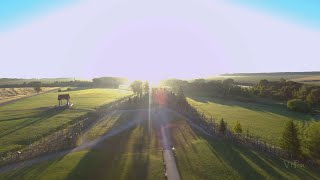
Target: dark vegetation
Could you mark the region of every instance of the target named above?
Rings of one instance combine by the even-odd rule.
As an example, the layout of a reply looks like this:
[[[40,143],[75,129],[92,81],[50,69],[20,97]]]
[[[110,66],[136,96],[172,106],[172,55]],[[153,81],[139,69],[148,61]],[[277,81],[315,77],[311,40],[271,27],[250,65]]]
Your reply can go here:
[[[312,71],[314,72],[281,72],[265,73],[240,73],[224,74],[221,75],[225,76],[263,76],[261,77],[266,76],[288,76],[303,75],[307,76],[314,75],[319,75],[320,73],[320,72],[316,71]]]
[[[37,80],[33,81],[27,80],[23,82],[20,82],[24,80],[22,79],[18,79],[20,80],[10,82],[4,81],[4,82],[0,84],[0,88],[6,88],[27,87],[38,87],[40,84],[40,87],[85,87],[92,88],[90,87],[107,88],[117,88],[122,84],[126,83],[128,79],[116,77],[101,77],[99,78],[95,78],[91,80],[93,81],[75,80],[68,80],[68,81],[63,79],[63,81],[43,81]]]
[[[288,108],[295,111],[302,112],[310,112],[311,109],[316,109],[320,104],[320,87],[318,86],[306,85],[301,83],[290,81],[286,81],[285,79],[281,79],[277,81],[260,80],[258,84],[249,87],[245,87],[238,85],[233,79],[229,78],[224,80],[213,80],[197,79],[190,82],[182,80],[176,79],[172,79],[166,80],[162,82],[164,85],[172,87],[175,92],[181,86],[185,92],[193,93],[194,92],[206,94],[212,97],[231,98],[236,100],[251,101],[255,101],[255,97],[261,97],[267,99],[274,100],[282,102],[288,102]]]

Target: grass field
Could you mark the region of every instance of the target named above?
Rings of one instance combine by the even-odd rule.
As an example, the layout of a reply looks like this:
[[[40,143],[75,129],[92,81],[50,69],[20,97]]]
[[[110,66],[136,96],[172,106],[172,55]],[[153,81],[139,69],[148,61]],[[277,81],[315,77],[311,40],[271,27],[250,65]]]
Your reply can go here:
[[[293,120],[297,122],[311,122],[315,119],[310,115],[288,111],[284,105],[278,104],[265,104],[242,102],[230,100],[205,97],[193,96],[188,98],[189,103],[200,110],[200,112],[204,112],[209,118],[211,116],[218,120],[219,122],[222,117],[226,121],[231,128],[235,125],[236,121],[240,122],[245,134],[247,129],[251,135],[260,136],[262,140],[264,140],[275,145],[279,145],[279,141],[286,122],[290,120]]]
[[[163,172],[163,163],[161,146],[155,133],[150,134],[148,131],[147,121],[144,121],[139,124],[120,133],[108,139],[96,148],[89,150],[72,153],[60,158],[34,165],[30,167],[1,174],[0,175],[0,179],[78,179],[138,179],[164,179]],[[93,127],[90,137],[95,138],[109,132],[111,128],[104,128],[106,123],[111,120],[109,118]],[[136,115],[130,114],[123,114],[110,117],[114,122],[120,126],[129,122]],[[148,117],[146,113],[138,116],[144,118]],[[113,128],[117,126],[108,125],[108,126]],[[102,131],[106,133],[96,134]]]
[[[0,104],[6,102],[20,98],[29,96],[37,94],[33,88],[0,88]],[[42,89],[41,93],[43,93],[52,90],[57,89],[53,87],[42,87]]]
[[[194,131],[184,120],[181,119],[176,121],[174,127],[171,131],[174,144],[177,156],[177,163],[182,179],[186,180],[211,179],[255,179],[253,180],[262,179],[318,179],[320,175],[314,172],[312,172],[300,167],[295,168],[290,166],[287,168],[283,160],[266,156],[258,152],[239,146],[234,145],[221,139],[204,136],[201,132]]]
[[[0,106],[0,153],[10,150],[19,149],[27,145],[60,127],[74,119],[95,109],[97,107],[131,94],[131,91],[126,91],[114,89],[87,89],[85,90],[76,90],[68,92],[71,97],[71,101],[74,105],[72,108],[64,110],[54,110],[53,106],[57,104],[57,92],[52,92],[20,100],[13,103],[2,106]]]

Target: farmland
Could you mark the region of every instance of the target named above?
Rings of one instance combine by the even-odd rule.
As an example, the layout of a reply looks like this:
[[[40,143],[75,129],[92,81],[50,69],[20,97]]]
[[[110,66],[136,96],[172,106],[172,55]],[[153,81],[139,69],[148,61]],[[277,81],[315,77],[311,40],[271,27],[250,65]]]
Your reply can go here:
[[[284,161],[278,158],[263,155],[263,154],[231,143],[222,139],[213,138],[209,137],[198,131],[191,128],[185,120],[180,118],[177,118],[171,131],[174,142],[174,145],[176,149],[178,167],[182,178],[187,180],[192,179],[271,179],[316,179],[320,175],[300,167],[296,168],[290,166],[286,167]]]
[[[35,95],[37,94],[33,88],[0,88],[0,104],[2,104],[9,101],[14,100],[21,98],[30,96]],[[42,93],[56,89],[58,88],[46,87],[42,87],[42,89],[41,93]]]
[[[12,150],[20,149],[29,144],[52,132],[78,117],[94,110],[101,105],[108,103],[130,94],[132,92],[123,90],[111,89],[76,89],[67,93],[69,93],[71,97],[71,101],[74,105],[72,108],[64,110],[56,110],[53,108],[57,103],[57,98],[58,92],[52,92],[20,100],[0,107],[0,152],[1,153]]]
[[[284,126],[287,121],[292,120],[299,123],[306,122],[311,122],[315,119],[311,115],[293,112],[287,110],[285,105],[277,104],[265,104],[245,102],[216,98],[212,98],[204,96],[195,96],[195,95],[188,98],[189,103],[195,107],[201,112],[203,112],[206,116],[214,118],[219,121],[222,118],[228,123],[229,127],[233,127],[238,120],[243,128],[245,134],[248,129],[251,135],[258,136],[263,140],[268,142],[272,144],[279,145],[282,133]]]
[[[22,179],[26,179],[30,178],[35,179],[117,179],[163,179],[163,173],[162,154],[161,147],[156,136],[155,130],[149,131],[146,119],[148,117],[146,112],[122,112],[116,113],[98,123],[88,132],[87,136],[91,138],[84,139],[94,139],[109,133],[113,130],[126,125],[134,119],[139,119],[141,122],[131,127],[129,127],[117,134],[108,138],[96,147],[76,152],[70,153],[65,156],[48,161],[43,162],[24,169],[20,169],[1,174],[0,179],[17,178]]]
[[[4,170],[0,168],[0,179],[164,179],[164,174],[168,176],[176,173],[183,179],[300,179],[317,179],[319,174],[306,168],[289,164],[292,160],[285,160],[280,156],[262,150],[246,144],[241,144],[234,141],[221,134],[211,134],[207,127],[191,114],[187,115],[191,119],[185,119],[182,102],[172,92],[162,89],[158,89],[152,99],[153,103],[149,104],[148,94],[132,97],[124,102],[124,106],[116,106],[111,110],[98,110],[97,112],[105,112],[103,116],[97,120],[81,133],[77,139],[77,145],[68,150],[60,150],[56,153],[45,154],[32,160],[31,164],[24,166],[24,162],[11,165],[10,168]],[[249,129],[251,134],[259,135],[267,140],[275,138],[273,134],[277,131],[276,126],[280,126],[283,122],[300,115],[306,122],[310,117],[290,112],[283,112],[282,105],[278,104],[278,110],[272,110],[276,105],[258,104],[235,104],[240,102],[215,99],[200,97],[190,97],[183,103],[189,103],[199,109],[203,107],[220,111],[223,115],[240,113],[239,120],[243,125],[244,129],[251,124],[251,120],[243,120],[249,117],[254,117],[261,120],[253,123],[253,127]],[[103,91],[107,91],[109,95],[115,92],[120,98],[121,90],[90,89],[75,90],[69,92],[73,98],[80,94],[82,98],[86,97],[91,103],[85,107],[81,107],[87,112],[94,111],[94,104],[102,104],[103,99],[91,99],[93,95],[102,97]],[[167,170],[173,163],[177,168],[172,172]],[[226,112],[224,106],[231,106],[234,111]],[[266,114],[253,114],[255,112],[275,114],[268,118]],[[35,98],[56,93],[52,92],[31,98]],[[176,156],[168,156],[168,152],[175,152]],[[167,101],[166,107],[158,105]],[[267,131],[272,132],[272,136],[267,137]],[[232,122],[226,116],[226,120],[230,125]],[[78,108],[75,104],[69,111]],[[175,161],[169,161],[167,157],[172,157]],[[37,128],[45,128],[49,131],[47,126],[41,126]],[[126,90],[123,94],[131,94]],[[78,104],[85,101],[79,99]],[[276,121],[281,115],[280,122]],[[177,102],[181,103],[176,108]],[[266,131],[261,131],[262,126]],[[254,131],[255,125],[258,130]],[[52,123],[49,127],[56,125]],[[265,119],[260,118],[265,115]]]

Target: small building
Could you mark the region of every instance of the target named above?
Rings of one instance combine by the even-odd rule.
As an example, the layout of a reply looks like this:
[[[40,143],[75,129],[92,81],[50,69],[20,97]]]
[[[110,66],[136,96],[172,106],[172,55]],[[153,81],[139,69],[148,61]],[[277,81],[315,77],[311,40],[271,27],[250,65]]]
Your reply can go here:
[[[65,105],[70,106],[71,105],[70,100],[70,95],[68,94],[59,94],[58,96],[59,106],[63,105],[62,104],[62,100],[66,100],[67,102],[67,104]]]

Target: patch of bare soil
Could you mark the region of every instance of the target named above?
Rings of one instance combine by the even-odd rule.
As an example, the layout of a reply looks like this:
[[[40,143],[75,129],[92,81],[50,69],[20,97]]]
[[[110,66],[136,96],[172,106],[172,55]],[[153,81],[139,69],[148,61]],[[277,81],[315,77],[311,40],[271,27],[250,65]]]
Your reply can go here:
[[[0,88],[0,103],[4,103],[9,101],[21,98],[34,95],[37,94],[34,90],[33,88]],[[42,87],[42,93],[52,90],[56,89],[56,87]]]

